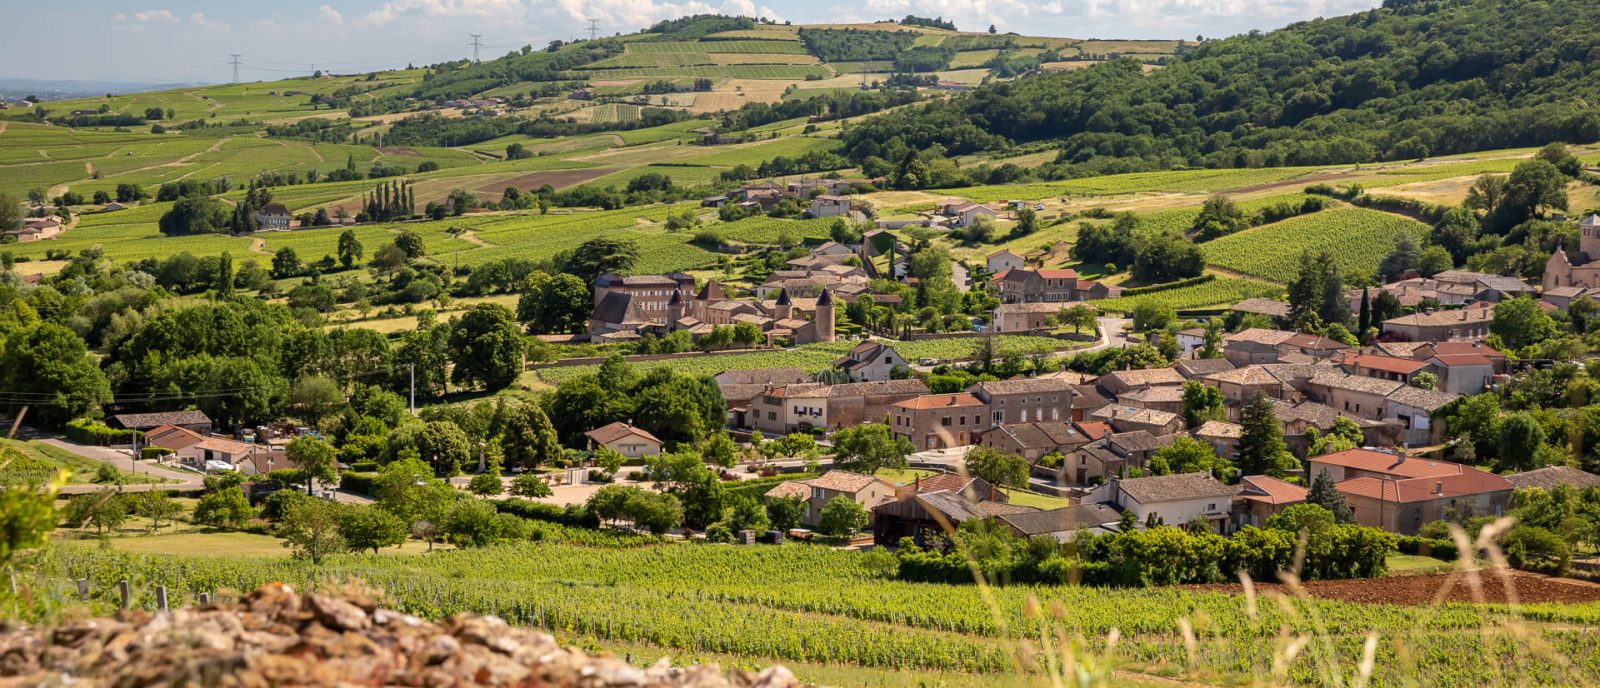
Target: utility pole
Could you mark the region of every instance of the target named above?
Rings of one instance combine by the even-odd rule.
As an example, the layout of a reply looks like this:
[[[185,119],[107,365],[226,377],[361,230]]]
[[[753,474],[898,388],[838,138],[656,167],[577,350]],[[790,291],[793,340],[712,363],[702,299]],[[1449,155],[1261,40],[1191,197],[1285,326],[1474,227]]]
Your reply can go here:
[[[588,31],[590,35],[590,40],[592,41],[597,39],[599,28],[599,20],[594,18],[587,19],[589,24]]]
[[[473,60],[475,63],[480,62],[479,55],[479,51],[482,46],[481,39],[483,34],[468,34],[472,39],[471,46],[473,49]]]
[[[407,364],[409,375],[409,407],[411,415],[416,416],[415,397],[415,363]]]
[[[241,65],[240,54],[230,54],[231,59],[229,63],[232,68],[232,83],[239,83],[239,69]]]

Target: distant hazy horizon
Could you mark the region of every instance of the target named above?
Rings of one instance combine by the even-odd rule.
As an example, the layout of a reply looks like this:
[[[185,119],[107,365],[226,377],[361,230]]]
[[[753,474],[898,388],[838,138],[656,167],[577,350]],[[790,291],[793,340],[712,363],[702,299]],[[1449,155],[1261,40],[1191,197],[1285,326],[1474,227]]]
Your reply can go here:
[[[1345,14],[1376,6],[1380,0],[866,0],[862,2],[782,0],[663,1],[655,0],[288,0],[272,3],[219,3],[200,0],[65,0],[53,3],[5,3],[0,6],[0,26],[35,27],[52,37],[45,51],[36,40],[0,42],[0,62],[7,77],[48,80],[116,81],[149,84],[229,81],[229,54],[241,54],[241,81],[270,80],[310,73],[314,68],[349,73],[418,65],[471,56],[469,33],[482,34],[484,59],[526,46],[587,36],[588,18],[598,19],[601,35],[634,32],[654,22],[689,14],[726,13],[802,23],[877,21],[911,14],[952,18],[962,30],[983,31],[992,24],[1001,32],[1080,38],[1142,38],[1189,39],[1274,29],[1302,19]]]

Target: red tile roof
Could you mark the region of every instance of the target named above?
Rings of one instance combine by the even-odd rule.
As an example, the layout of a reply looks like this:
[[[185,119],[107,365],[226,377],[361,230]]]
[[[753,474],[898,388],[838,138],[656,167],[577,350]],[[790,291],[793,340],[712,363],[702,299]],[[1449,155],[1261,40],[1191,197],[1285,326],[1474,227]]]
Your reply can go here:
[[[1481,354],[1446,354],[1434,356],[1431,360],[1436,360],[1445,367],[1460,366],[1491,366],[1495,363],[1489,356]]]
[[[1241,486],[1245,489],[1239,496],[1243,498],[1261,501],[1271,504],[1294,504],[1304,502],[1309,492],[1306,488],[1264,475],[1243,477]]]
[[[1365,449],[1353,449],[1310,458],[1310,463],[1318,463],[1405,478],[1434,477],[1459,474],[1466,467],[1456,463],[1415,458],[1403,458],[1395,454]],[[1317,472],[1313,467],[1312,474]]]
[[[1358,355],[1345,356],[1344,361],[1346,365],[1362,368],[1405,375],[1413,374],[1425,368],[1427,364],[1422,361],[1376,355]]]
[[[1459,474],[1398,480],[1386,480],[1365,476],[1337,483],[1336,489],[1345,494],[1402,503],[1435,500],[1513,490],[1513,485],[1503,477],[1468,467]]]
[[[1083,421],[1075,423],[1076,428],[1092,441],[1100,439],[1111,432],[1109,423],[1098,421]]]
[[[963,407],[982,406],[986,404],[970,393],[952,393],[951,394],[925,395],[894,403],[894,407],[912,410],[922,410],[952,407]]]
[[[1073,269],[1041,269],[1037,271],[1038,275],[1046,279],[1071,279],[1076,280],[1079,274]]]

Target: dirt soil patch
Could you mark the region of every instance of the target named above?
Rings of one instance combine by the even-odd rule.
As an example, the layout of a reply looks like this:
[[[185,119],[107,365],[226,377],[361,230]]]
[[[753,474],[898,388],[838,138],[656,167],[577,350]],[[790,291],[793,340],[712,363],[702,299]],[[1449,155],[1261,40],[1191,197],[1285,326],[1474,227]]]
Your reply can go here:
[[[1512,574],[1509,589],[1504,578],[1494,572],[1479,572],[1482,588],[1481,596],[1475,596],[1466,578],[1458,574],[1439,574],[1389,577],[1376,579],[1314,581],[1303,584],[1306,592],[1314,597],[1360,603],[1402,605],[1431,605],[1445,591],[1442,601],[1469,603],[1479,601],[1490,603],[1509,603],[1513,597],[1520,603],[1583,603],[1600,601],[1600,585],[1578,580],[1548,577],[1518,572]],[[1187,586],[1191,589],[1242,594],[1242,586],[1238,584]],[[1257,593],[1268,591],[1290,594],[1287,588],[1280,584],[1258,584]]]
[[[393,156],[400,156],[419,157],[419,154],[411,148],[403,147],[379,147],[375,149],[384,155]]]
[[[534,172],[513,178],[499,180],[478,186],[473,190],[480,193],[499,195],[508,187],[514,187],[524,190],[536,190],[547,184],[556,189],[574,186],[611,173],[616,170],[609,168],[584,168],[576,169]]]

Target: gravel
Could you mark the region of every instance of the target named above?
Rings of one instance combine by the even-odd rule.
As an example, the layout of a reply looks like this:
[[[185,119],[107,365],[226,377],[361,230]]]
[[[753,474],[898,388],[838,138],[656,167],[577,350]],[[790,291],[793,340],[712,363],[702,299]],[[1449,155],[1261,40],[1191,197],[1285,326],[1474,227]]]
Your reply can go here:
[[[366,593],[353,591],[337,596],[297,593],[279,582],[255,590],[235,604],[216,604],[157,613],[138,610],[121,612],[115,617],[72,621],[50,628],[26,628],[0,635],[0,688],[15,686],[241,686],[473,686],[783,688],[800,685],[791,672],[777,665],[757,673],[721,670],[713,664],[674,668],[665,659],[648,668],[637,668],[618,658],[561,646],[551,635],[529,629],[512,627],[498,618],[460,614],[437,623],[382,608]]]

